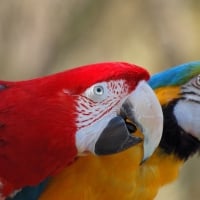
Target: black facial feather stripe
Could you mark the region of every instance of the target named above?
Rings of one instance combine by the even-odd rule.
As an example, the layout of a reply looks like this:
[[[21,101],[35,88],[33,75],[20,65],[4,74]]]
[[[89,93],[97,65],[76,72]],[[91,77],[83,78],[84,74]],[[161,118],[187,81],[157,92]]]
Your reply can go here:
[[[177,99],[162,107],[164,116],[164,128],[162,137],[161,141],[159,145],[163,150],[165,153],[178,155],[176,156],[182,160],[186,160],[191,156],[197,152],[200,151],[200,141],[194,137],[189,133],[187,133],[179,126],[175,117],[173,113],[174,108],[176,104],[180,99]]]
[[[200,86],[195,84],[193,84],[191,85],[197,89],[200,89]]]
[[[185,97],[181,97],[180,100],[184,100],[193,102],[199,104],[200,104],[200,100],[197,100]]]
[[[189,94],[193,95],[197,95],[200,96],[200,95],[197,94],[193,91],[187,91],[189,92],[185,91],[180,93],[182,94],[180,95],[184,95],[182,96]]]

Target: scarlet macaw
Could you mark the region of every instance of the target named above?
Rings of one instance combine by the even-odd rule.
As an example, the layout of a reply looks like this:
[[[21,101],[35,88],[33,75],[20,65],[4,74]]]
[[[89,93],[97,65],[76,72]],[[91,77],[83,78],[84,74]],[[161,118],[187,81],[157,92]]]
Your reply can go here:
[[[78,156],[89,152],[99,155],[115,154],[141,142],[141,138],[137,137],[131,135],[128,128],[125,123],[124,118],[127,117],[133,120],[136,127],[140,128],[143,132],[145,141],[144,148],[143,160],[149,157],[157,146],[160,140],[162,131],[162,111],[155,95],[146,82],[149,77],[148,72],[142,68],[131,64],[117,62],[113,63],[103,63],[85,66],[48,76],[31,80],[14,82],[0,81],[0,187],[1,199],[7,196],[14,196],[17,190],[24,187],[38,184],[46,178],[54,175],[63,168],[70,164]],[[158,129],[154,120],[159,119]],[[148,101],[148,105],[144,104]]]
[[[143,150],[141,143],[123,152],[111,156],[99,157],[89,156],[80,158],[70,166],[54,177],[47,180],[37,187],[33,188],[27,188],[18,194],[14,200],[24,200],[28,199],[33,200],[64,200],[68,199],[79,200],[106,200],[110,199],[131,200],[152,200],[156,195],[160,187],[176,179],[179,173],[181,167],[184,163],[190,157],[200,150],[200,62],[192,62],[168,69],[151,77],[149,83],[155,91],[159,99],[162,106],[164,117],[164,128],[162,138],[158,148],[151,157],[140,165]]]

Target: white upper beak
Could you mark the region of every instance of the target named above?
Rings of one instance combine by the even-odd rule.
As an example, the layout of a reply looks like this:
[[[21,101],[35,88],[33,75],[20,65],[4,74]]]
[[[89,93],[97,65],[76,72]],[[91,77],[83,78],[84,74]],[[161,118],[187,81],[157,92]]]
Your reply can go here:
[[[147,83],[146,81],[140,81],[136,88],[130,95],[124,104],[124,108],[127,116],[131,121],[133,121],[143,134],[144,136],[144,142],[143,146],[144,150],[143,160],[141,161],[144,161],[153,154],[154,151],[159,144],[162,135],[163,129],[163,116],[162,109],[158,100],[155,94],[151,88]]]

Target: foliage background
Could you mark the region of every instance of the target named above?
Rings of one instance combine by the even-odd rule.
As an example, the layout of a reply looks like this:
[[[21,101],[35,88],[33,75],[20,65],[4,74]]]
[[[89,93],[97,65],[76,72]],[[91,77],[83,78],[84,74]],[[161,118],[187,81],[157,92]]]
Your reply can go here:
[[[112,0],[108,1],[104,0],[99,1],[91,0],[24,0],[0,0],[0,79],[7,79],[12,80],[27,79],[63,70],[67,68],[95,62],[108,61],[125,61],[135,63],[146,67],[152,73],[165,69],[171,66],[186,62],[193,60],[199,60],[200,44],[199,46],[200,34],[200,1],[196,0],[127,0]],[[197,158],[193,158],[183,167],[179,180],[161,190],[156,199],[161,200],[169,199],[172,200],[178,200],[199,199],[200,193],[200,173],[199,175],[200,162]]]

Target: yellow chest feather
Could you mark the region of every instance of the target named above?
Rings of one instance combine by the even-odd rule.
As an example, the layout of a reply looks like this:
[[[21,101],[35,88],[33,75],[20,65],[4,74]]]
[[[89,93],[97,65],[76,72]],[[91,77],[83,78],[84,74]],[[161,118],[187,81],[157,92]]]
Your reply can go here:
[[[174,180],[178,176],[179,170],[183,163],[183,162],[179,160],[173,155],[168,155],[164,153],[159,149],[144,163],[140,165],[143,153],[142,150],[143,148],[141,143],[128,150],[115,155],[102,157],[88,156],[79,158],[76,162],[69,166],[61,173],[52,179],[44,192],[40,198],[40,200],[110,200],[114,199],[127,200],[152,200],[156,195],[160,187]],[[179,96],[179,87],[165,87],[165,89],[161,88],[155,91],[162,105],[165,104],[175,97]]]
[[[154,154],[150,159],[141,165],[139,165],[142,155],[141,146],[139,145],[124,152],[111,156],[100,157],[90,156],[80,158],[74,163],[50,181],[49,185],[40,198],[40,200],[109,200],[113,199],[128,200],[152,200],[155,196],[159,188],[163,185],[174,180],[177,176],[182,163],[173,156],[168,156],[158,150]]]

